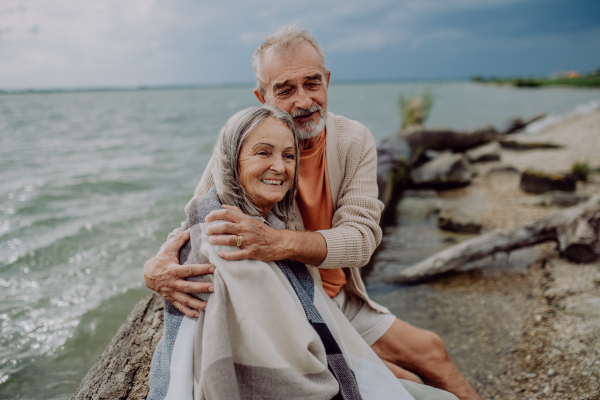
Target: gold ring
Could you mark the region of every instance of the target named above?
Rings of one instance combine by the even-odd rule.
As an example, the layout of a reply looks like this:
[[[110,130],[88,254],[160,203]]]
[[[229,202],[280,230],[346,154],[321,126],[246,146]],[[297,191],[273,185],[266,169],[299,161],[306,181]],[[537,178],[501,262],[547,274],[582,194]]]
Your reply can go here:
[[[237,241],[237,242],[236,246],[241,248],[242,242],[242,236],[238,236]]]

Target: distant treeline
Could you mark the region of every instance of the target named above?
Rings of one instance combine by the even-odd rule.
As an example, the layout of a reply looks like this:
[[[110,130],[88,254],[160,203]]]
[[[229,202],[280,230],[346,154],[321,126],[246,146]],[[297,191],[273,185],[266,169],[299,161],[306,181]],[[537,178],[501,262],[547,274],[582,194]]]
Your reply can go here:
[[[484,77],[479,75],[471,77],[471,81],[476,82],[498,84],[509,84],[518,87],[533,87],[556,86],[568,86],[577,87],[596,88],[600,87],[600,72],[595,72],[589,75],[573,76],[565,76],[538,78],[533,78],[529,77],[525,78],[512,78]]]

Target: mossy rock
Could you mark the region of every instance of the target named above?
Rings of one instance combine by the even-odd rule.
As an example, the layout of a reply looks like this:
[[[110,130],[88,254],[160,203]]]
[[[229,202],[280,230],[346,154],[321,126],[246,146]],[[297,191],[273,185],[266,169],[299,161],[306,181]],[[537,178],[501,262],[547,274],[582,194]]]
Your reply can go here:
[[[520,187],[523,191],[531,193],[540,194],[552,191],[576,191],[576,182],[570,174],[550,173],[530,169],[523,172],[521,176]]]

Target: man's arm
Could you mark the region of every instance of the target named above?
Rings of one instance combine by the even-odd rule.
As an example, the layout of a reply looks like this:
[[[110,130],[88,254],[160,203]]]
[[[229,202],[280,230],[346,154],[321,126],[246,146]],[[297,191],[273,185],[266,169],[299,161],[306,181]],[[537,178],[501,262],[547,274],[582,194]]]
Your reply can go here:
[[[378,199],[377,174],[377,154],[375,142],[369,130],[362,125],[354,121],[349,121],[351,126],[356,123],[353,135],[339,135],[338,140],[343,141],[338,148],[340,152],[340,159],[344,164],[344,176],[338,197],[337,208],[332,221],[333,228],[329,230],[317,231],[323,235],[327,244],[327,256],[319,268],[360,267],[366,265],[375,250],[382,240],[382,231],[379,225],[382,210],[384,206]]]

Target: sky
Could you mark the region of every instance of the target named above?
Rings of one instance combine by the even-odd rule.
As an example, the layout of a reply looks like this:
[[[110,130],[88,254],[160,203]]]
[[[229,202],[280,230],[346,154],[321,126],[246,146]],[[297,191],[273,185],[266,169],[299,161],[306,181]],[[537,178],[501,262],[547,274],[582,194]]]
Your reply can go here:
[[[600,66],[600,0],[331,0],[294,2],[282,0],[95,0],[0,0],[0,89],[106,87],[125,86],[250,84],[254,81],[251,63],[252,53],[265,38],[283,25],[295,23],[310,31],[323,46],[333,82],[360,80],[444,79],[467,78],[474,75],[495,76],[544,75],[559,71],[574,70],[585,72]]]

